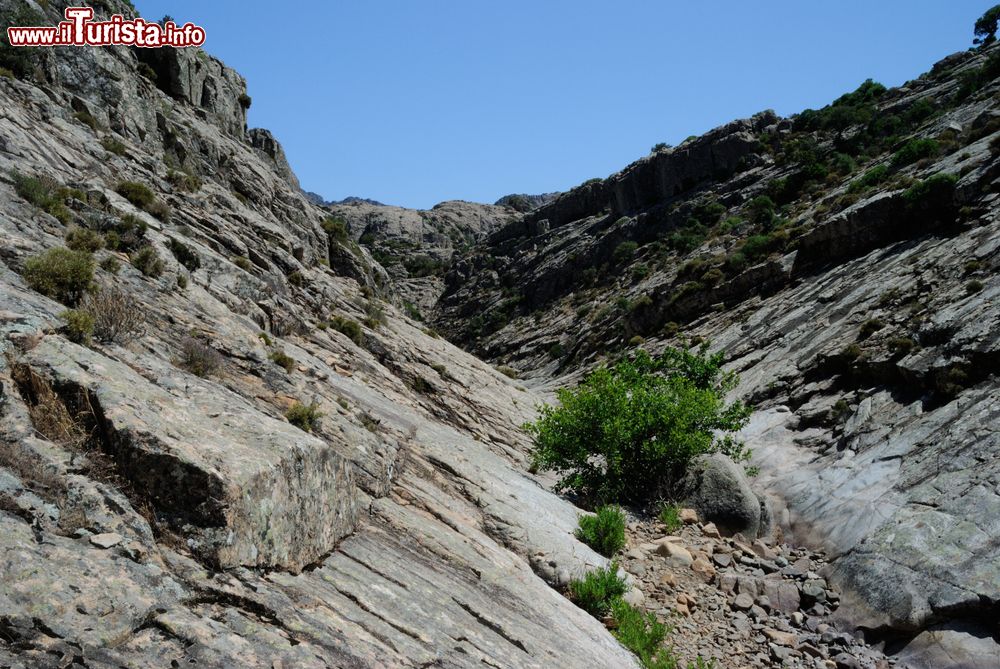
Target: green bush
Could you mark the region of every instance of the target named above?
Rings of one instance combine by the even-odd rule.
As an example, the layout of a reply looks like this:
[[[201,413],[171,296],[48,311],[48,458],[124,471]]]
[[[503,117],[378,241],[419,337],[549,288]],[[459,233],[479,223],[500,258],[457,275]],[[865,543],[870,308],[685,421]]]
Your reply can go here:
[[[611,612],[616,625],[613,634],[621,643],[638,657],[643,667],[668,667],[673,665],[663,663],[668,659],[673,660],[672,655],[663,645],[669,628],[662,623],[658,622],[654,614],[643,612],[620,599],[611,603]]]
[[[339,316],[332,316],[329,321],[329,326],[345,335],[356,344],[361,345],[363,341],[363,330],[358,322],[348,318]]]
[[[254,265],[247,257],[243,256],[234,256],[230,259],[236,266],[245,271],[249,272],[253,269]]]
[[[941,213],[953,206],[955,186],[958,180],[957,175],[942,173],[931,176],[925,180],[917,182],[904,191],[903,196],[906,207],[911,211],[926,211]]]
[[[130,252],[136,250],[144,245],[147,225],[144,221],[131,214],[125,214],[109,228],[105,228],[105,239],[108,249]]]
[[[74,118],[90,128],[95,132],[100,129],[100,124],[96,118],[89,112],[85,111],[78,111],[73,114]]]
[[[104,246],[105,242],[104,238],[98,233],[87,228],[74,227],[69,229],[65,237],[67,247],[73,250],[91,253],[101,250]]]
[[[293,425],[306,432],[312,432],[317,426],[319,421],[323,414],[318,410],[318,405],[315,404],[305,405],[297,401],[285,414],[286,419]]]
[[[169,208],[157,199],[151,189],[142,183],[126,181],[120,183],[115,190],[135,206],[151,214],[164,221],[169,220]]]
[[[620,243],[614,250],[612,258],[615,264],[623,264],[632,258],[639,245],[633,241],[626,241]]]
[[[103,149],[120,156],[124,156],[127,151],[126,145],[117,139],[109,135],[102,138],[101,142]]]
[[[68,189],[61,189],[52,179],[27,175],[12,171],[12,176],[16,193],[25,200],[54,217],[65,225],[71,220],[72,215],[65,205],[64,201],[69,194]]]
[[[975,38],[974,43],[984,45],[988,45],[995,41],[998,27],[998,21],[1000,21],[1000,5],[995,5],[987,10],[974,24],[974,32]]]
[[[25,263],[22,275],[28,285],[34,290],[60,302],[72,306],[80,300],[92,284],[95,266],[91,254],[83,251],[75,251],[61,247],[51,249],[39,255],[29,258]]]
[[[872,336],[876,332],[886,326],[883,322],[877,319],[869,319],[862,324],[859,333],[859,337],[862,339],[866,339]]]
[[[889,168],[884,165],[877,165],[849,184],[848,192],[858,192],[866,190],[875,186],[885,181],[889,175]]]
[[[923,138],[919,139],[913,139],[908,142],[893,155],[892,164],[895,167],[902,167],[913,163],[925,158],[932,157],[938,153],[939,149],[938,142],[932,139]]]
[[[613,603],[621,598],[626,593],[626,582],[617,575],[617,565],[613,562],[607,567],[589,572],[581,579],[575,579],[570,582],[569,587],[570,596],[576,605],[597,618],[602,618],[610,612]]]
[[[284,369],[287,373],[291,373],[295,366],[295,361],[292,357],[287,355],[284,351],[274,351],[269,356],[270,360]]]
[[[983,290],[984,285],[981,281],[977,280],[972,280],[967,283],[965,287],[967,295],[972,295],[977,293]]]
[[[244,92],[239,95],[238,100],[241,107],[245,110],[250,108],[252,104],[252,99],[249,95]]]
[[[584,515],[580,517],[576,537],[605,557],[611,557],[625,546],[625,514],[619,506],[608,505],[597,508],[595,515]]]
[[[654,497],[684,473],[690,459],[704,453],[721,452],[743,461],[748,456],[744,446],[730,435],[745,425],[751,410],[740,402],[727,405],[724,395],[738,383],[735,374],[722,372],[722,354],[709,355],[705,344],[698,350],[669,348],[656,358],[642,351],[612,367],[602,367],[589,374],[576,389],[560,389],[557,393],[559,406],[542,406],[538,421],[524,425],[535,441],[534,466],[562,474],[556,486],[561,491],[570,491],[597,503],[642,502]]]
[[[92,315],[85,311],[81,310],[69,310],[62,313],[60,316],[66,323],[64,331],[68,339],[73,342],[84,345],[89,345],[91,340],[94,329],[94,320]]]
[[[346,222],[342,217],[328,216],[321,224],[323,228],[331,238],[341,242],[345,242],[349,240],[348,227]]]
[[[164,263],[154,247],[150,245],[147,245],[142,247],[129,257],[131,262],[144,276],[155,278],[161,276],[164,270]]]

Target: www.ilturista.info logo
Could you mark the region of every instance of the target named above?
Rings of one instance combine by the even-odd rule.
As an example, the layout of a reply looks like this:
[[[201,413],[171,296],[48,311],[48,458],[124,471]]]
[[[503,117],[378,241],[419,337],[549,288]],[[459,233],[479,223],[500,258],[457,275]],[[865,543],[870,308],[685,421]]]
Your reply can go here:
[[[180,27],[170,20],[165,21],[162,25],[137,18],[127,20],[121,15],[114,15],[107,21],[93,21],[93,9],[89,7],[69,7],[65,9],[66,20],[53,27],[7,27],[7,33],[10,45],[16,47],[72,46],[97,46],[120,45],[153,48],[168,46],[175,47],[195,47],[204,45],[206,34],[204,29],[189,22]]]

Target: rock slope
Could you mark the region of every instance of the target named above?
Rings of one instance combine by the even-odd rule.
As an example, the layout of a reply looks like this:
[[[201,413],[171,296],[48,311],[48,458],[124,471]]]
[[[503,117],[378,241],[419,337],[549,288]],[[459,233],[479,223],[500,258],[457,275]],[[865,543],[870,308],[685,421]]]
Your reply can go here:
[[[521,371],[539,391],[574,382],[583,370],[640,346],[653,350],[703,338],[724,351],[759,410],[745,434],[782,525],[796,541],[827,550],[833,583],[844,591],[841,619],[926,666],[998,666],[996,615],[1000,594],[997,512],[1000,507],[1000,465],[997,434],[1000,310],[998,195],[1000,188],[1000,50],[995,46],[952,55],[919,78],[891,91],[869,81],[828,107],[785,120],[768,111],[647,157],[606,179],[586,183],[502,228],[455,263],[435,313],[435,325],[451,339],[493,362]]]
[[[526,439],[517,426],[531,416],[537,396],[403,316],[388,300],[388,278],[366,250],[324,229],[330,214],[303,197],[273,136],[246,128],[243,78],[201,51],[146,54],[112,48],[40,51],[26,76],[0,77],[0,564],[0,663],[12,667],[231,666],[271,667],[630,667],[637,663],[602,626],[559,594],[569,577],[607,562],[573,537],[578,511],[524,473]],[[96,267],[92,294],[118,300],[101,308],[53,289],[29,270],[40,254],[68,244]],[[71,308],[140,324],[116,336],[96,327],[89,345],[66,311]],[[53,23],[64,3],[30,6]]]

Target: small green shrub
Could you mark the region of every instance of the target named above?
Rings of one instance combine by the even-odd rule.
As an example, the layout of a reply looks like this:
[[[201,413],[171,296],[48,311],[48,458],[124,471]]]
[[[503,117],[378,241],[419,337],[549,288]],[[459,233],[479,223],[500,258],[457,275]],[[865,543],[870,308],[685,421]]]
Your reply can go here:
[[[680,509],[676,504],[662,503],[658,515],[659,520],[666,526],[666,532],[671,533],[676,532],[682,525],[679,513]]]
[[[22,275],[29,287],[36,291],[70,306],[75,306],[92,284],[94,271],[94,262],[91,254],[83,251],[75,251],[61,247],[51,249],[39,255],[29,258],[25,263]]]
[[[595,617],[600,619],[610,612],[613,603],[621,598],[626,592],[626,582],[617,575],[617,565],[613,562],[607,567],[588,572],[582,579],[575,579],[570,582],[569,587],[570,596],[575,604]]]
[[[16,193],[25,200],[54,217],[65,225],[72,219],[72,215],[65,205],[64,201],[69,192],[65,189],[61,189],[53,180],[43,177],[36,177],[19,173],[13,171],[12,176]]]
[[[120,220],[108,229],[105,229],[105,241],[108,249],[131,252],[136,250],[145,244],[145,236],[147,229],[147,224],[142,219],[130,214],[121,215]]]
[[[620,599],[611,603],[611,614],[616,624],[613,634],[621,643],[638,657],[643,667],[676,667],[675,660],[667,649],[663,645],[668,632],[667,626],[657,621],[655,614],[643,612]]]
[[[623,241],[613,250],[612,259],[615,264],[620,265],[625,263],[633,257],[638,247],[637,243],[633,241]]]
[[[269,354],[270,360],[280,367],[282,367],[287,373],[291,373],[295,367],[295,360],[283,351],[275,351]]]
[[[932,176],[925,180],[917,182],[904,191],[903,198],[909,210],[923,210],[948,207],[952,205],[955,186],[958,180],[958,175],[941,173]]]
[[[340,242],[346,242],[349,238],[347,223],[342,217],[330,216],[323,220],[322,225],[323,228],[331,238]]]
[[[69,310],[62,313],[60,317],[64,320],[66,324],[63,329],[68,339],[76,344],[89,345],[93,334],[94,326],[94,321],[92,316],[85,311],[79,310]]]
[[[143,275],[152,278],[156,278],[161,276],[164,270],[164,263],[155,248],[151,245],[147,245],[142,247],[130,256],[130,260],[133,266],[137,268]]]
[[[899,168],[913,163],[925,158],[931,157],[937,154],[939,150],[938,142],[932,139],[922,138],[920,139],[913,139],[908,142],[898,151],[894,155],[892,159],[893,166]]]
[[[576,532],[576,537],[605,557],[611,557],[625,546],[625,514],[619,506],[607,505],[598,508],[595,515],[582,515],[579,519],[579,526]]]
[[[102,138],[101,143],[103,148],[108,151],[119,156],[124,156],[127,152],[127,146],[119,140],[109,135]]]
[[[852,193],[860,192],[874,187],[883,182],[888,178],[890,171],[888,167],[884,165],[877,165],[852,182],[848,187],[848,191]]]
[[[157,81],[157,74],[150,65],[144,62],[140,62],[137,67],[137,71],[139,75],[145,78],[154,83]]]
[[[245,110],[250,108],[252,104],[252,99],[249,95],[244,92],[239,95],[238,100],[241,107]]]
[[[135,206],[155,216],[161,220],[166,221],[169,219],[169,208],[163,203],[158,200],[152,190],[147,186],[138,182],[125,181],[120,183],[115,190]]]
[[[511,379],[520,379],[520,372],[512,367],[504,365],[500,365],[502,366],[497,367],[497,371]]]
[[[300,402],[296,402],[285,414],[286,419],[293,425],[306,432],[312,432],[318,425],[319,421],[323,414],[318,409],[318,405],[314,404],[305,405]]]
[[[339,316],[332,316],[329,321],[329,326],[343,334],[353,341],[356,345],[361,345],[363,341],[363,330],[358,322],[348,318]]]
[[[571,491],[597,503],[645,501],[682,476],[690,460],[701,453],[721,452],[743,461],[748,455],[743,445],[731,436],[749,420],[750,409],[739,402],[727,404],[724,395],[735,387],[738,377],[722,370],[722,354],[709,355],[705,344],[698,350],[669,348],[655,358],[642,351],[612,367],[602,367],[590,373],[577,388],[557,390],[558,406],[542,406],[538,421],[524,425],[535,442],[534,463],[538,468],[554,470],[562,475],[556,486],[559,491]]]
[[[201,189],[202,184],[201,179],[195,175],[187,171],[177,171],[170,169],[167,173],[167,180],[175,187],[183,191],[190,192],[196,192]]]
[[[65,239],[67,247],[73,250],[93,253],[100,250],[104,247],[105,241],[103,237],[98,233],[87,228],[75,227],[71,227],[67,232]]]
[[[100,266],[101,269],[112,274],[117,274],[120,268],[120,263],[117,257],[110,255],[101,261]]]
[[[982,291],[984,285],[982,281],[976,280],[972,280],[967,283],[965,287],[967,295],[972,295]]]
[[[384,325],[387,321],[383,305],[377,300],[369,300],[365,308],[366,317],[364,320],[365,325],[372,329],[377,329],[382,325]]]
[[[304,274],[300,270],[296,270],[288,274],[286,278],[291,286],[297,287],[301,287],[306,286],[308,282]]]

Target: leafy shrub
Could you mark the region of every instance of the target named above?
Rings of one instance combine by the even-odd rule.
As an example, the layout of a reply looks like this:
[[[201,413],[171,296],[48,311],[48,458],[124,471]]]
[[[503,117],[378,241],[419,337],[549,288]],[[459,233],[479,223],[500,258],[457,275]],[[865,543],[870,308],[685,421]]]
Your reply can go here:
[[[75,343],[85,345],[89,345],[93,333],[94,325],[93,319],[91,315],[85,311],[79,310],[69,310],[62,313],[60,316],[66,323],[64,328],[64,332],[69,340]]]
[[[365,325],[372,329],[377,329],[382,325],[384,325],[387,321],[383,305],[377,300],[369,300],[365,307],[366,316],[364,320]]]
[[[201,188],[202,184],[201,179],[188,171],[179,171],[171,169],[167,173],[167,180],[175,187],[181,190],[189,192],[196,192]]]
[[[241,107],[245,110],[250,108],[252,104],[252,99],[249,95],[244,92],[239,95],[238,100]]]
[[[576,537],[605,557],[611,557],[625,546],[625,514],[619,506],[607,505],[598,508],[595,515],[584,515],[579,518]]]
[[[615,249],[612,256],[613,262],[616,264],[622,264],[631,259],[638,247],[637,243],[633,241],[626,241],[620,243]]]
[[[274,351],[269,356],[270,360],[284,369],[287,373],[291,373],[295,367],[295,360],[283,351]]]
[[[150,245],[146,245],[137,250],[130,258],[131,263],[145,276],[155,278],[161,276],[164,270],[164,263],[155,248]]]
[[[201,267],[200,256],[186,244],[174,238],[169,238],[168,243],[168,247],[179,263],[189,271],[194,272]]]
[[[120,183],[115,190],[135,206],[151,214],[164,221],[169,220],[169,208],[156,198],[152,190],[147,186],[141,183],[126,181]]]
[[[995,5],[987,10],[974,24],[974,32],[975,38],[974,43],[984,45],[988,45],[996,40],[996,34],[998,27],[998,21],[1000,21],[1000,5]]]
[[[967,295],[972,295],[982,291],[984,285],[982,281],[976,280],[972,280],[967,283],[965,287]]]
[[[306,432],[312,432],[317,426],[319,421],[323,414],[318,410],[318,405],[314,404],[305,405],[297,401],[285,414],[286,419],[293,425]]]
[[[52,180],[44,177],[36,177],[13,172],[12,176],[16,193],[25,200],[54,217],[64,224],[68,223],[72,217],[71,213],[66,207],[63,201],[67,193]]]
[[[120,268],[120,263],[117,257],[109,255],[100,262],[100,268],[112,274],[117,274]]]
[[[636,655],[644,667],[677,666],[672,664],[664,664],[665,661],[673,659],[668,650],[662,646],[668,631],[667,626],[657,621],[655,614],[641,611],[622,600],[616,600],[611,603],[611,612],[616,625],[613,634],[622,644]]]
[[[908,142],[894,154],[891,164],[897,168],[911,164],[925,158],[931,157],[937,154],[939,150],[938,142],[932,139],[922,138],[920,139],[913,139]]]
[[[889,175],[889,168],[884,165],[877,165],[849,184],[848,192],[858,192],[866,190],[875,186],[885,181]]]
[[[215,374],[222,367],[223,359],[219,352],[207,344],[192,337],[186,337],[181,344],[179,364],[182,368],[195,375],[204,378]]]
[[[516,380],[520,378],[520,372],[510,366],[502,365],[497,368],[497,372],[498,371],[509,378]]]
[[[570,582],[569,587],[570,596],[576,605],[597,618],[602,618],[610,612],[613,603],[621,598],[626,593],[626,582],[617,575],[617,566],[614,562],[607,567],[588,572],[582,579],[575,579]]]
[[[300,270],[295,270],[286,276],[287,279],[290,285],[297,287],[301,287],[305,286],[308,282],[305,276]]]
[[[81,303],[80,310],[90,315],[94,325],[93,332],[99,342],[125,344],[142,335],[145,331],[146,317],[145,310],[132,294],[120,288],[112,286],[104,286],[86,296]]]
[[[341,242],[346,242],[349,238],[348,229],[346,221],[342,217],[328,216],[321,224],[323,228],[331,238]]]
[[[105,240],[100,234],[87,228],[77,227],[72,227],[67,232],[65,239],[67,247],[73,250],[91,253],[101,250],[104,246]]]
[[[20,79],[30,78],[36,70],[40,49],[10,46],[6,30],[1,30],[0,35],[0,66]],[[45,19],[25,3],[18,3],[16,8],[6,9],[1,17],[3,26],[36,26],[45,25]]]
[[[51,249],[41,254],[29,258],[25,263],[22,275],[28,285],[36,291],[70,306],[76,305],[93,283],[94,263],[91,253],[61,247]]]
[[[672,504],[665,503],[661,505],[658,515],[659,520],[665,525],[667,533],[672,533],[678,530],[682,525],[679,514],[679,506]]]
[[[144,220],[130,214],[125,214],[109,228],[105,228],[105,239],[108,249],[130,252],[140,248],[145,242],[145,235],[148,227]]]
[[[139,75],[153,82],[157,82],[157,75],[155,71],[150,65],[144,62],[140,62],[137,67],[137,71]]]
[[[941,173],[932,176],[925,180],[917,182],[904,191],[903,198],[907,208],[912,211],[940,211],[953,206],[953,199],[955,187],[958,180],[957,175]]]
[[[106,150],[120,156],[124,156],[127,151],[126,145],[116,138],[109,136],[105,136],[101,141],[102,147]]]
[[[329,326],[345,335],[356,344],[361,345],[363,341],[363,330],[358,322],[348,318],[339,316],[332,316],[329,321]]]
[[[447,271],[448,265],[444,262],[427,255],[418,255],[416,256],[404,258],[403,263],[404,266],[411,277],[422,277],[443,275]]]
[[[655,358],[643,351],[611,367],[602,367],[589,374],[577,388],[558,390],[559,407],[543,406],[538,421],[524,425],[535,441],[534,465],[541,469],[555,470],[562,475],[556,487],[602,503],[647,500],[684,473],[690,459],[704,453],[721,452],[740,460],[748,456],[743,446],[730,435],[747,423],[751,410],[739,402],[726,404],[724,395],[738,383],[735,374],[722,372],[722,354],[709,355],[705,344],[698,350],[669,348]]]

